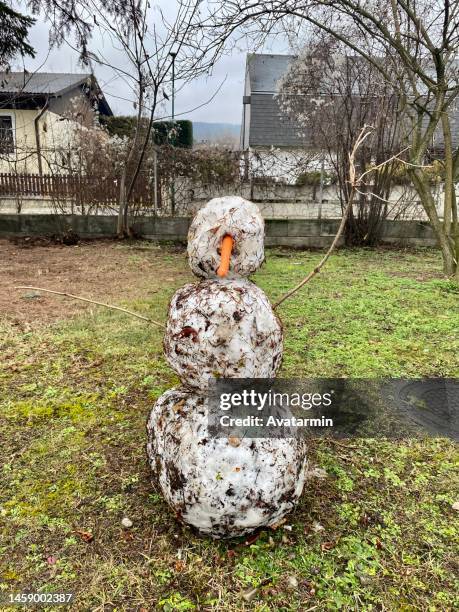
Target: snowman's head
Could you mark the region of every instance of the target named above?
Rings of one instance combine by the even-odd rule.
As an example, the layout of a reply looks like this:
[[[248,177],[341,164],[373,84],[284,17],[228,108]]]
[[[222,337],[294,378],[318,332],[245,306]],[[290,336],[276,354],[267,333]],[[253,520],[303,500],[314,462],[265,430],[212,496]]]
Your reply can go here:
[[[219,277],[236,278],[249,275],[257,270],[264,261],[264,222],[256,205],[249,201],[237,196],[225,196],[211,200],[197,212],[191,224],[188,235],[188,253],[190,266],[194,274],[203,278],[215,278]]]

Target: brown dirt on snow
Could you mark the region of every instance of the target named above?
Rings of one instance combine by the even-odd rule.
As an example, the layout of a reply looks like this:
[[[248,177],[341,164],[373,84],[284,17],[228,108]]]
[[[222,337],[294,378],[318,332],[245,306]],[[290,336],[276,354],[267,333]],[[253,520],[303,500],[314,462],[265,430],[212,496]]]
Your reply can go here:
[[[70,293],[107,303],[120,304],[120,296],[123,301],[150,295],[160,286],[162,281],[172,281],[183,273],[177,274],[176,267],[165,265],[160,247],[136,247],[113,241],[103,241],[83,243],[73,246],[50,244],[30,244],[22,242],[15,243],[0,239],[0,319],[7,319],[21,327],[43,325],[80,313],[90,308],[100,308],[95,305],[59,296],[27,290],[14,290],[15,285],[30,285]]]

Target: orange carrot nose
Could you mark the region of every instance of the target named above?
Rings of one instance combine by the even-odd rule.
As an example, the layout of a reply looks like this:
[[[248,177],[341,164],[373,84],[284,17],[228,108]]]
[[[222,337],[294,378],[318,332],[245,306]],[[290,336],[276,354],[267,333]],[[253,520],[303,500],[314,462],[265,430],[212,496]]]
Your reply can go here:
[[[224,277],[228,274],[231,254],[233,248],[234,242],[233,238],[227,233],[222,239],[221,248],[221,258],[220,265],[217,271],[217,275],[220,277]]]

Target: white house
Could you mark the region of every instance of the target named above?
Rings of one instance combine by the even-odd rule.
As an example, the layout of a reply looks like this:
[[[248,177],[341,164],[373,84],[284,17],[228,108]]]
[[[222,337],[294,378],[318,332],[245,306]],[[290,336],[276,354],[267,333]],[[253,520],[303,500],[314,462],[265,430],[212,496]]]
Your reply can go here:
[[[94,125],[98,114],[110,116],[112,112],[94,76],[89,74],[7,72],[0,74],[0,173],[33,174],[65,173],[65,161],[62,157],[70,150],[76,127]]]

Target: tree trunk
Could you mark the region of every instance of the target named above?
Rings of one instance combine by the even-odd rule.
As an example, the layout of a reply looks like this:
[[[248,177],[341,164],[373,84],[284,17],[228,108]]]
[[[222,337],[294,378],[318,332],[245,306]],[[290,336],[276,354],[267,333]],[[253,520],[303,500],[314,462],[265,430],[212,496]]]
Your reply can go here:
[[[131,164],[137,151],[140,135],[142,114],[144,94],[144,88],[142,79],[140,79],[139,88],[138,110],[134,138],[129,150],[126,160],[124,164],[120,180],[120,185],[118,207],[117,235],[121,238],[128,235],[128,223],[129,203],[132,193],[134,179],[129,189],[127,189],[127,182],[128,170],[131,166]],[[138,172],[138,166],[134,172]]]
[[[454,159],[450,121],[447,114],[443,112],[442,119],[442,123],[445,146],[445,191],[444,214],[444,221],[445,233],[451,241],[455,262],[455,272],[457,280],[459,281],[459,237],[458,216],[454,177]]]
[[[442,114],[442,125],[445,150],[445,158],[444,163],[445,167],[444,190],[444,229],[445,235],[449,237],[451,233],[452,200],[454,188],[453,179],[453,160],[452,139],[449,119],[445,111]]]
[[[409,172],[424,209],[429,219],[432,229],[437,240],[442,254],[443,262],[443,270],[446,275],[451,276],[455,274],[456,270],[456,263],[454,255],[454,251],[449,236],[446,235],[444,226],[441,222],[438,216],[433,196],[426,176],[421,168],[416,168],[410,167]]]
[[[459,284],[459,227],[458,212],[457,201],[454,182],[453,181],[452,204],[452,237],[454,245],[455,250],[456,270],[456,279]]]
[[[120,179],[119,198],[118,203],[119,204],[118,209],[117,232],[118,237],[120,238],[124,237],[127,233],[126,216],[125,212],[127,208],[126,189],[126,183],[127,165],[124,165],[122,173]]]

